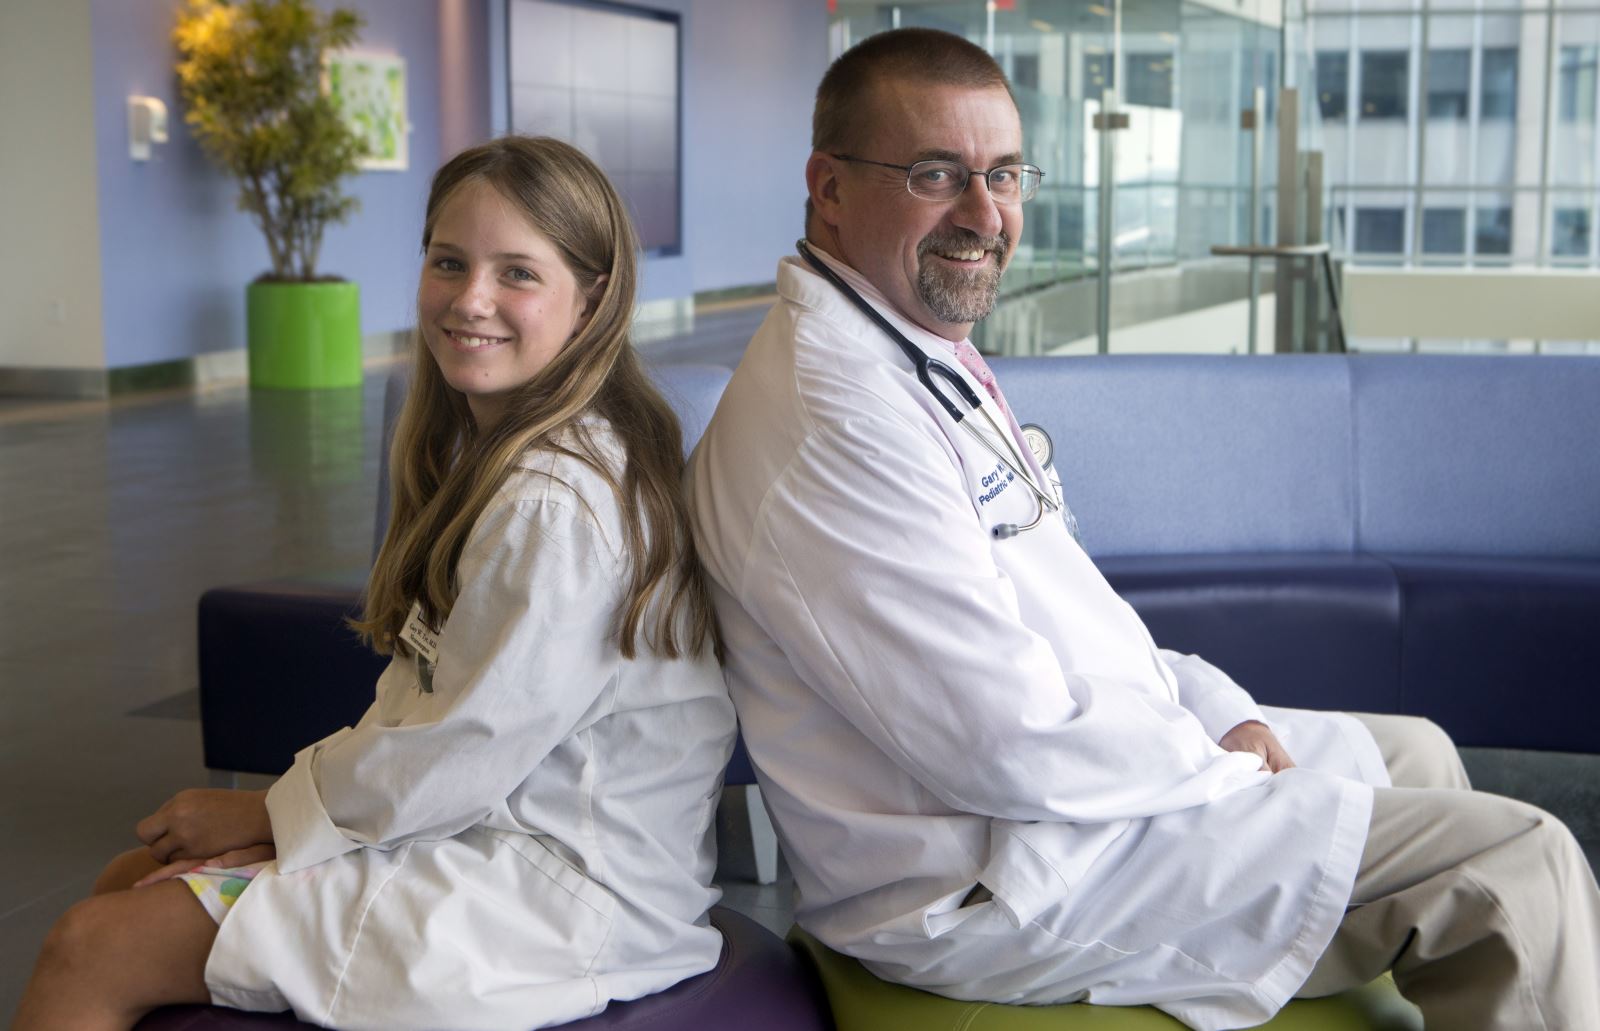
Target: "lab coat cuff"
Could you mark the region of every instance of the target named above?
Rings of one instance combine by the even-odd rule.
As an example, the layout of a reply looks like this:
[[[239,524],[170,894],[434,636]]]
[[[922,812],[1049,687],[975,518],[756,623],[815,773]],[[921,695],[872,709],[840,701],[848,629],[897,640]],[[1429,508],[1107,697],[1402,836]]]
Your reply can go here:
[[[1268,723],[1261,709],[1242,689],[1215,691],[1194,702],[1191,709],[1212,741],[1218,741],[1233,728],[1244,722],[1253,720]]]
[[[297,753],[293,765],[268,791],[266,802],[272,826],[279,873],[290,873],[356,849],[360,845],[344,836],[332,822],[321,799],[314,776],[313,765],[319,749],[348,733],[346,727],[334,735]]]

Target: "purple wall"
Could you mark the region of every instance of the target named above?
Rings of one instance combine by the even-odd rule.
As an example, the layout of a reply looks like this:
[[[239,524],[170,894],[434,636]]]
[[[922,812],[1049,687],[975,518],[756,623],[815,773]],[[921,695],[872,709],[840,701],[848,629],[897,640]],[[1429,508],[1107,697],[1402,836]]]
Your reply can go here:
[[[794,242],[803,235],[804,167],[810,152],[811,114],[816,87],[828,63],[827,5],[821,0],[692,0],[692,26],[686,16],[684,173],[685,177],[685,250],[692,262],[692,290],[703,291],[773,281],[777,259],[793,251]]]
[[[490,68],[485,56],[489,47],[488,3],[484,0],[438,0],[439,15],[438,30],[441,75],[439,132],[441,160],[491,139]]]
[[[205,159],[181,118],[170,33],[180,0],[91,0],[95,122],[107,367],[119,368],[244,347],[244,286],[269,266],[265,246],[249,217],[235,208],[236,186]],[[682,15],[684,63],[684,253],[646,261],[640,299],[681,298],[694,292],[771,281],[776,261],[800,235],[811,100],[827,59],[826,7],[816,0],[634,0]],[[405,329],[412,325],[422,211],[431,173],[444,156],[504,125],[504,0],[346,0],[369,19],[358,47],[402,56],[407,62],[411,168],[404,172],[362,172],[348,187],[363,206],[347,223],[327,229],[318,270],[360,283],[365,334]],[[155,146],[150,162],[132,162],[127,153],[126,97],[132,93],[161,97],[169,107],[171,143]],[[462,16],[459,36],[441,30],[440,18]]]
[[[93,0],[91,18],[106,364],[113,369],[244,347],[244,286],[269,266],[261,234],[235,204],[235,184],[209,164],[182,120],[170,34],[179,4],[174,0]],[[407,61],[411,169],[404,172],[363,172],[350,181],[349,191],[361,200],[361,211],[326,233],[318,271],[344,276],[361,284],[364,333],[403,329],[412,322],[422,209],[428,180],[439,159],[439,101],[438,0],[349,0],[368,19],[359,47],[398,54]],[[170,143],[154,146],[150,162],[133,162],[127,152],[126,97],[132,93],[159,97],[168,104]]]

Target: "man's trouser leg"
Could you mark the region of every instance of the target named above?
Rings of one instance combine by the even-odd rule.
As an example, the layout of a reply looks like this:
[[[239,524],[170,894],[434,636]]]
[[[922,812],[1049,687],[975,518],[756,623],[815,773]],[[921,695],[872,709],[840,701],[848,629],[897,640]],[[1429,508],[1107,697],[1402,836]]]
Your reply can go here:
[[[1372,823],[1348,913],[1299,995],[1312,998],[1359,985],[1392,968],[1402,993],[1421,1008],[1429,1029],[1531,1031],[1600,1028],[1600,892],[1581,849],[1561,822],[1532,806],[1497,796],[1460,789],[1375,789]]]
[[[1470,789],[1470,783],[1456,747],[1446,732],[1430,720],[1418,717],[1386,714],[1351,713],[1372,735],[1387,768],[1394,787]]]

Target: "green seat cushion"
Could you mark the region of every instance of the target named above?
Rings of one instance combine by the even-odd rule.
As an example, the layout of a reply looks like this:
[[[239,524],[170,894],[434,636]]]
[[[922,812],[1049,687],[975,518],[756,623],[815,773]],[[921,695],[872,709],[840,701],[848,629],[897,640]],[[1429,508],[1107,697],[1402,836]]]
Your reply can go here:
[[[905,1028],[920,1031],[1182,1031],[1186,1025],[1151,1006],[1120,1007],[1073,1004],[1032,1006],[960,1001],[880,980],[855,960],[830,950],[796,925],[787,939],[816,970],[826,991],[837,1031],[892,1031]],[[1292,1001],[1261,1027],[1273,1031],[1422,1031],[1421,1013],[1400,996],[1388,974],[1367,986],[1329,998]]]

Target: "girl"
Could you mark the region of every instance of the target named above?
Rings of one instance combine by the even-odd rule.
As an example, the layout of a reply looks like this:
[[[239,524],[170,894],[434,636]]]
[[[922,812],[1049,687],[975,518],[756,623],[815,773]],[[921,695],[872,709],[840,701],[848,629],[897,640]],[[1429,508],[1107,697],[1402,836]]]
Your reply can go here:
[[[644,376],[627,337],[635,286],[635,240],[622,204],[601,171],[578,151],[556,140],[510,137],[462,153],[436,173],[425,214],[415,370],[392,450],[393,509],[357,629],[392,660],[362,721],[307,748],[268,792],[184,791],[138,826],[145,847],[119,858],[51,933],[18,1014],[17,1028],[126,1028],[158,1004],[211,1001],[251,1010],[294,1010],[302,1019],[335,1028],[524,1028],[562,1023],[664,988],[715,965],[721,938],[707,923],[713,858],[709,827],[735,726],[717,661],[714,623],[680,500],[681,437],[671,412]]]

